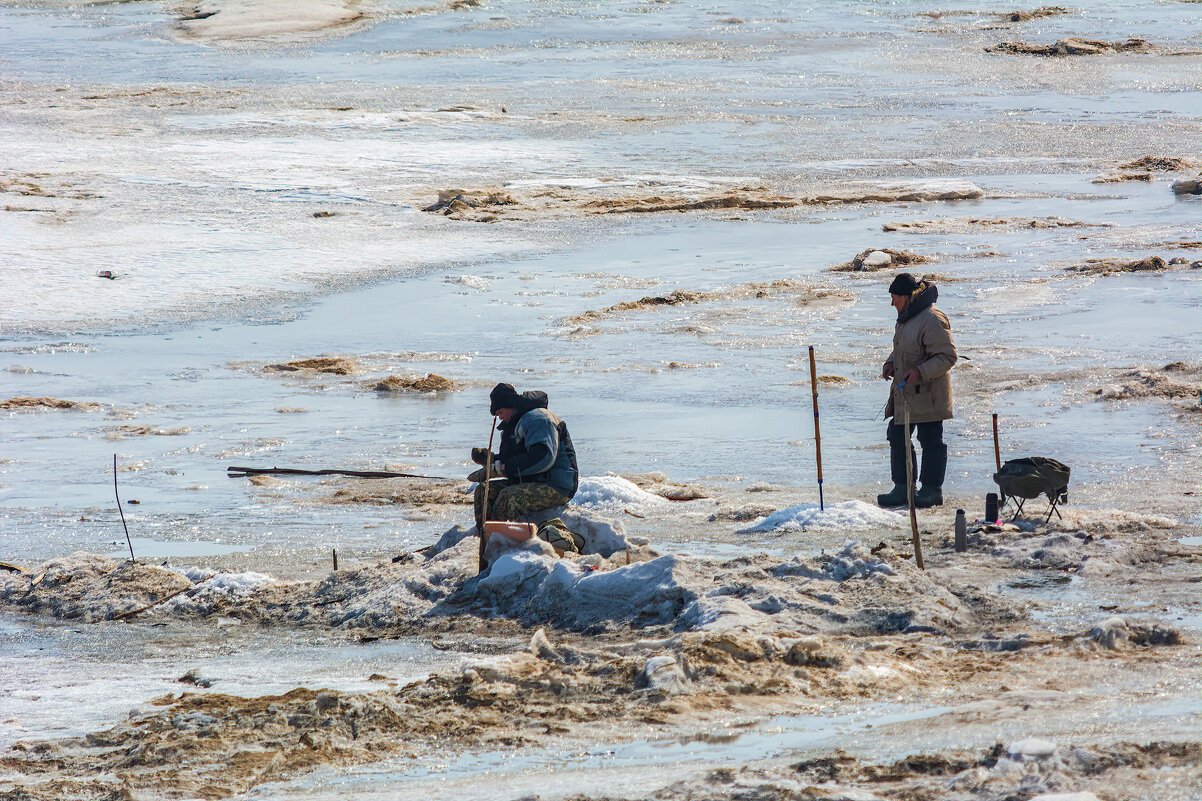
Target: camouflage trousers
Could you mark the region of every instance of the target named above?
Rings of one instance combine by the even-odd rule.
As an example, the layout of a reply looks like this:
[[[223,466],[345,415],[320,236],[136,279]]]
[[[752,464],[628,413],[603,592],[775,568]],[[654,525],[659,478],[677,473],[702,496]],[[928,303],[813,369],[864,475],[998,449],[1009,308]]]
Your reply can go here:
[[[491,521],[515,521],[523,516],[550,508],[567,504],[571,499],[548,484],[535,482],[521,483],[513,482],[508,479],[494,480],[489,485],[489,501],[490,511],[487,519]],[[483,531],[483,505],[484,483],[478,483],[475,490],[474,506],[477,531]]]

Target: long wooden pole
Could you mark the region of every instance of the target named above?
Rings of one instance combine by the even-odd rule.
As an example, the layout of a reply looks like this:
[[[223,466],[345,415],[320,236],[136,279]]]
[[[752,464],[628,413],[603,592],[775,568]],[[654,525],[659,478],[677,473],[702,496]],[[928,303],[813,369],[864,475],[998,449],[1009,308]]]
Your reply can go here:
[[[820,511],[824,509],[820,430],[817,377],[814,347],[809,345],[809,358],[812,392],[814,425],[816,449],[817,476],[820,505]]]
[[[459,480],[448,477],[389,471],[367,471],[331,468],[315,470],[273,467],[269,468],[263,468],[227,466],[227,476],[233,478],[240,478],[261,475],[329,476],[338,475],[361,478],[377,479],[392,478],[416,478],[436,480]]]
[[[118,492],[117,477],[117,454],[114,454],[113,461],[113,476],[114,492],[116,501],[130,553],[130,561],[134,563],[135,559],[132,544],[128,531],[128,528],[124,516]]]
[[[903,396],[900,401],[903,409],[904,421],[903,435],[905,440],[905,452],[908,502],[916,564],[920,570],[924,568],[914,497],[914,486],[912,446],[908,403]]]
[[[488,448],[486,457],[480,531],[478,532],[480,538],[478,564],[478,573],[482,573],[486,567],[485,558],[485,550],[487,539],[484,528],[489,512],[489,492],[491,477],[492,450],[496,427],[496,417],[494,414],[491,424]]]
[[[992,416],[993,440],[995,456],[995,460],[997,472],[1000,472],[1002,464],[1000,457],[999,435],[998,428],[998,415],[994,412]]]

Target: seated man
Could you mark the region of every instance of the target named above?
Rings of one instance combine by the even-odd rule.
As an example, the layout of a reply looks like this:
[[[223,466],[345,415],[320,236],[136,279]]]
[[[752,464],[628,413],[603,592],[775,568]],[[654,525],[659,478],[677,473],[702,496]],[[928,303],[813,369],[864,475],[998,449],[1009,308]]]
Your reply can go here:
[[[489,484],[489,511],[486,519],[483,504],[484,488],[483,471],[477,471],[471,478],[480,481],[475,490],[475,519],[478,531],[483,532],[483,521],[513,521],[532,513],[567,504],[578,489],[579,475],[574,448],[565,423],[547,409],[547,395],[536,390],[519,394],[511,384],[500,383],[490,393],[490,412],[502,420],[497,429],[502,432],[499,453],[492,455],[492,480]],[[566,531],[561,525],[540,527],[540,534],[559,550],[579,550],[579,543],[561,537]],[[472,460],[484,465],[487,455],[487,448],[473,448]]]

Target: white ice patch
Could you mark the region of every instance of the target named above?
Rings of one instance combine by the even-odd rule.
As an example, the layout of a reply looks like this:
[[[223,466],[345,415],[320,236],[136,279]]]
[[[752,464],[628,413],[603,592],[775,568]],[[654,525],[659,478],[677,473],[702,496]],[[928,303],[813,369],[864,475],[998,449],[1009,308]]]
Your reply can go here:
[[[581,479],[578,490],[572,501],[574,505],[589,507],[661,506],[670,503],[666,499],[642,489],[628,480],[617,476],[594,476]]]
[[[364,14],[345,0],[307,0],[303,3],[292,0],[207,0],[195,6],[195,18],[182,20],[178,27],[185,36],[209,41],[269,38],[285,35],[314,34],[361,19]]]
[[[1052,756],[1056,750],[1056,745],[1049,741],[1036,738],[1024,738],[1009,745],[1008,751],[1012,759],[1033,758],[1040,759]]]
[[[243,597],[252,593],[263,587],[278,582],[275,578],[269,575],[251,571],[236,573],[220,573],[211,569],[198,567],[188,567],[175,570],[196,584],[193,588],[163,604],[163,610],[176,612],[185,611],[210,603],[220,597]]]
[[[448,276],[444,278],[444,283],[459,285],[472,289],[481,290],[487,289],[492,284],[489,280],[480,276],[468,275],[461,275],[457,276]]]
[[[904,518],[900,515],[857,500],[850,500],[826,505],[822,511],[817,504],[804,504],[779,510],[756,522],[741,532],[758,532],[780,530],[792,531],[819,528],[849,528],[898,527],[904,524]]]

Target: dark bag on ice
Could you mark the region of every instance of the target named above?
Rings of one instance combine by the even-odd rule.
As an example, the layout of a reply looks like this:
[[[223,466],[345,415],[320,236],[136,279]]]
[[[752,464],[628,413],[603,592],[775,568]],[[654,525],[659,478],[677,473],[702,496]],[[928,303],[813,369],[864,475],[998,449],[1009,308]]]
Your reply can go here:
[[[1056,460],[1044,457],[1026,457],[1007,461],[1003,464],[1000,471],[994,474],[993,478],[1005,496],[1027,499],[1034,498],[1042,494],[1047,496],[1049,502],[1066,501],[1071,468]]]
[[[585,544],[584,538],[569,529],[560,518],[554,518],[538,523],[537,536],[548,542],[561,554],[567,552],[580,553]]]

